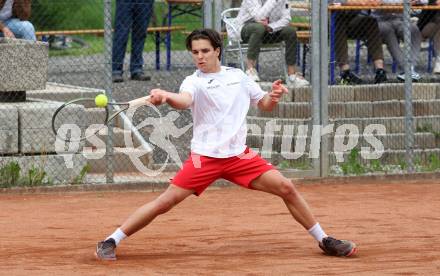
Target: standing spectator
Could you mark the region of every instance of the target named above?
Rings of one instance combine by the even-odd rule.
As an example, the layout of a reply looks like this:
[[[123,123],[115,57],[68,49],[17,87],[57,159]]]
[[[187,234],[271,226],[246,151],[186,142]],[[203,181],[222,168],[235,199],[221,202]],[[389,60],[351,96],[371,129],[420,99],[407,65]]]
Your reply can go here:
[[[418,26],[421,32],[423,39],[427,39],[428,38],[433,39],[434,45],[434,49],[436,56],[433,72],[436,74],[440,74],[440,11],[435,11],[423,10],[419,17]],[[429,0],[429,5],[440,5],[440,0]]]
[[[36,41],[35,30],[33,24],[30,22],[28,20],[31,14],[31,0],[0,0],[0,37],[18,38]]]
[[[363,80],[352,72],[348,63],[348,39],[361,39],[365,41],[370,55],[371,55],[376,69],[374,83],[381,83],[387,81],[386,73],[384,69],[382,42],[377,20],[363,11],[348,11],[346,12],[338,12],[336,18],[335,45],[336,59],[341,71],[341,83],[348,84],[362,84]],[[358,6],[364,6],[368,5],[372,6],[376,6],[380,4],[380,0],[343,0],[341,1],[330,1],[334,4],[338,4]]]
[[[129,35],[131,32],[131,51],[130,64],[131,80],[146,81],[151,80],[150,76],[144,75],[143,68],[144,61],[143,58],[143,51],[149,23],[153,10],[153,6],[154,0],[116,0],[115,31],[114,31],[112,55],[112,78],[113,82],[123,82],[123,64]]]
[[[297,41],[295,28],[289,25],[291,21],[290,9],[287,0],[243,0],[239,13],[235,21],[236,26],[239,33],[232,35],[243,40],[243,42],[248,43],[247,60],[246,64],[247,66],[246,74],[255,81],[259,81],[260,79],[255,68],[262,44],[279,42],[284,41],[286,46],[285,59],[287,65],[288,77],[288,82],[295,87],[309,86],[309,82],[302,77],[296,70],[295,66],[296,62],[296,45]]]
[[[377,18],[381,35],[384,43],[387,45],[388,50],[396,63],[397,63],[398,68],[401,73],[397,75],[397,79],[401,81],[405,81],[404,64],[404,55],[399,42],[404,40],[404,33],[403,16],[402,11],[397,10],[395,11],[385,11],[377,10],[373,12],[373,16]],[[415,23],[411,23],[410,27],[411,37],[411,55],[412,59],[411,74],[413,81],[419,81],[421,77],[415,70],[414,66],[417,62],[420,52],[422,37],[420,31]],[[397,3],[393,0],[392,0],[392,3]]]

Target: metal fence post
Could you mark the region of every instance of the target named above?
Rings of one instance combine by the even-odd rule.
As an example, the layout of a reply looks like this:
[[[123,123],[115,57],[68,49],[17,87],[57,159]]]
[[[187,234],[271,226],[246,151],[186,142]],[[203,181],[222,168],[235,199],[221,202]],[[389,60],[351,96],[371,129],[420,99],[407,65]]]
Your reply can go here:
[[[203,25],[204,28],[212,28],[213,26],[213,16],[212,11],[213,1],[211,0],[207,0],[203,1],[203,15],[204,13],[203,20],[204,20]]]
[[[104,39],[105,43],[104,52],[104,87],[109,101],[112,101],[112,7],[111,0],[104,0]],[[106,144],[106,183],[114,183],[113,174],[114,170],[113,147],[113,125],[109,123],[108,128],[108,132]]]
[[[328,116],[328,96],[329,92],[328,85],[328,66],[329,62],[328,45],[328,1],[326,0],[321,1],[319,20],[320,19],[319,35],[320,43],[320,64],[319,68],[320,74],[320,84],[319,88],[320,96],[320,119],[322,127],[327,126],[329,121]],[[329,142],[328,135],[321,136],[320,165],[320,176],[324,177],[328,176],[329,170]]]
[[[321,5],[319,0],[313,0],[311,4],[311,27],[312,31],[311,40],[312,64],[321,64],[321,54],[314,54],[319,52],[321,48],[320,33],[320,13]],[[313,128],[321,125],[321,117],[320,108],[321,104],[320,91],[320,80],[321,76],[320,71],[320,66],[312,66],[311,71],[311,78],[312,100],[312,108],[311,106],[312,114],[312,120]],[[321,175],[321,156],[312,160],[313,168],[317,175]],[[320,139],[320,134],[317,139]],[[319,145],[321,143],[316,143]]]
[[[223,8],[223,4],[222,1],[218,0],[216,2],[215,0],[214,11],[214,29],[219,32],[221,32],[221,13]]]
[[[411,9],[409,0],[404,0],[404,8],[403,12],[404,24],[404,45],[405,67],[405,83],[404,85],[405,97],[405,145],[406,153],[407,169],[410,174],[414,172],[413,156],[414,134],[413,124],[412,93],[412,68],[413,60],[411,60],[411,37],[410,24],[411,26],[410,17],[410,9]]]

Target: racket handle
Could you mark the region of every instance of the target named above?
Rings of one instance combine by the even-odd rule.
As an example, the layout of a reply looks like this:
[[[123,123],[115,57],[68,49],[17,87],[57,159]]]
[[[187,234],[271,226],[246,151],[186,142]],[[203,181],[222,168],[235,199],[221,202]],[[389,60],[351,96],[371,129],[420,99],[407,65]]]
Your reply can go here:
[[[145,105],[149,102],[150,96],[146,96],[144,97],[138,98],[128,102],[130,108],[133,107],[137,107]]]

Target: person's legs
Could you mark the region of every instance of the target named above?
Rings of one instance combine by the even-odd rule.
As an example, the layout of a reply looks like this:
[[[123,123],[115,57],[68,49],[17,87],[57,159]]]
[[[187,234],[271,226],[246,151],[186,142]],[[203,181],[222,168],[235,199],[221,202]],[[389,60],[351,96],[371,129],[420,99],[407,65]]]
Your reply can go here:
[[[155,218],[159,215],[167,212],[190,195],[195,192],[192,190],[184,189],[177,186],[171,183],[168,188],[158,197],[154,200],[142,206],[138,209],[121,225],[120,229],[128,236],[133,234],[146,226]]]
[[[376,19],[370,16],[363,15],[359,14],[350,22],[349,29],[349,36],[354,38],[361,39],[365,41],[369,52],[375,64],[376,69],[383,69],[383,61],[382,38],[379,29],[378,24]]]
[[[263,38],[266,32],[265,28],[262,24],[258,23],[248,23],[243,26],[241,33],[241,36],[244,43],[248,43],[247,62],[247,69],[255,68],[255,64],[260,52],[261,46],[263,42]]]
[[[437,30],[434,35],[433,38],[434,50],[436,55],[435,62],[434,66],[433,73],[438,74],[440,74],[440,23],[438,23],[437,26]]]
[[[411,67],[411,76],[414,81],[419,81],[421,78],[419,74],[415,70],[415,66],[417,63],[420,56],[421,43],[422,39],[419,29],[416,24],[410,24],[411,38],[411,53],[410,57],[412,66]],[[393,22],[393,26],[396,31],[398,37],[400,41],[404,41],[404,35],[403,20],[396,20]],[[397,78],[402,81],[406,80],[405,79],[404,68],[404,55],[402,50],[400,50],[401,54],[401,61],[399,61],[399,68],[402,73],[397,75]]]
[[[127,220],[111,235],[103,241],[98,243],[95,254],[98,259],[105,260],[116,260],[115,250],[117,246],[122,239],[135,233],[149,224],[159,215],[167,212],[190,195],[194,193],[194,191],[178,187],[171,183],[170,186],[158,197],[152,201],[142,206],[129,216]]]
[[[296,29],[291,26],[284,26],[280,31],[273,33],[266,33],[263,38],[263,44],[270,43],[277,43],[283,41],[285,42],[285,61],[288,68],[288,74],[290,75],[295,74],[296,70],[295,71],[296,57],[296,50],[297,44]]]
[[[378,21],[379,30],[382,37],[383,41],[394,60],[397,64],[399,68],[399,70],[403,70],[404,59],[402,50],[401,49],[399,44],[399,40],[397,34],[397,30],[394,29],[393,24],[390,19],[385,21]]]
[[[376,84],[382,83],[388,80],[384,68],[383,56],[382,43],[382,39],[376,18],[362,14],[358,14],[350,23],[348,32],[350,37],[361,39],[366,42],[369,54],[372,58],[376,71],[374,81],[375,85]]]
[[[133,20],[132,23],[132,41],[131,48],[130,71],[132,76],[136,74],[143,73],[143,63],[144,65],[143,54],[144,46],[147,33],[147,30],[149,23],[153,10],[153,6],[154,0],[135,0],[131,7],[132,9]]]
[[[314,226],[317,222],[315,218],[311,212],[309,206],[301,195],[291,181],[283,176],[279,171],[275,170],[270,170],[257,178],[251,182],[251,188],[276,195],[282,198],[290,212],[297,222],[298,222],[307,230]]]
[[[116,7],[115,22],[112,51],[112,74],[114,75],[121,76],[123,72],[123,66],[126,48],[128,40],[129,35],[129,31],[131,27],[132,18],[130,9],[132,0],[116,0]]]
[[[21,21],[17,18],[12,18],[10,19],[5,21],[5,25],[13,32],[16,38],[24,39],[29,40],[36,41],[35,29],[32,23],[28,21]]]
[[[282,198],[290,212],[296,221],[300,223],[319,243],[320,248],[326,253],[330,255],[341,256],[352,256],[356,251],[356,246],[353,242],[344,240],[338,240],[327,236],[311,212],[307,203],[290,180],[286,178],[277,170],[271,170],[262,174],[251,182],[251,186],[253,189],[273,194]]]
[[[336,18],[335,26],[336,26],[334,42],[335,40],[335,52],[336,62],[343,72],[343,70],[349,70],[348,59],[348,26],[353,17],[352,13],[344,12],[340,12],[342,13],[337,13]]]

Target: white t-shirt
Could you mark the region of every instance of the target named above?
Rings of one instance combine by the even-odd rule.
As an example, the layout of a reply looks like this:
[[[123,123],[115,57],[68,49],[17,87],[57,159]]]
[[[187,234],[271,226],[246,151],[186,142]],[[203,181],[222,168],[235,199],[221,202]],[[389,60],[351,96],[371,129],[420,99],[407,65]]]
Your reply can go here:
[[[261,89],[259,85],[238,69],[222,66],[220,72],[216,73],[204,73],[198,70],[193,74],[185,78],[180,88],[180,92],[187,92],[191,94],[193,101],[190,107],[192,112],[193,122],[193,137],[191,143],[191,151],[200,155],[219,158],[225,158],[238,155],[244,151],[246,147],[246,137],[247,133],[246,118],[250,104],[256,106],[266,93]]]

